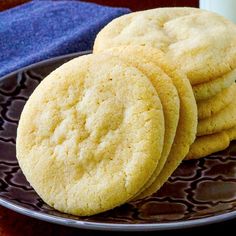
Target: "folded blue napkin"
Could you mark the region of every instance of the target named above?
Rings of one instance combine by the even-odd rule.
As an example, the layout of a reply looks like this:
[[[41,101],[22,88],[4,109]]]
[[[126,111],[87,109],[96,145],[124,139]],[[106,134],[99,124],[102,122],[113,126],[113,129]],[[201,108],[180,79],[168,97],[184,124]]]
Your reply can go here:
[[[93,43],[97,33],[109,22],[113,19],[129,12],[129,9],[120,8],[116,8],[100,6],[96,4],[86,3],[78,1],[34,1],[0,13],[0,77],[6,74],[22,67],[36,62],[45,59],[52,57],[75,52],[92,49]]]

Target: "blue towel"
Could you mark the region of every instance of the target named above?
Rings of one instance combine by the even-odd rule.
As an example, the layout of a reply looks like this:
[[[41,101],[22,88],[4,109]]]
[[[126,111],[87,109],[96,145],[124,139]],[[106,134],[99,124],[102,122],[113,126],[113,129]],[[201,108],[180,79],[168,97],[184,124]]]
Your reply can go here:
[[[0,13],[0,77],[6,74],[22,67],[36,62],[45,59],[52,57],[75,52],[92,49],[93,43],[97,33],[109,22],[113,19],[129,12],[129,9],[120,8],[116,8],[100,6],[96,4],[87,3],[76,1],[34,1]]]

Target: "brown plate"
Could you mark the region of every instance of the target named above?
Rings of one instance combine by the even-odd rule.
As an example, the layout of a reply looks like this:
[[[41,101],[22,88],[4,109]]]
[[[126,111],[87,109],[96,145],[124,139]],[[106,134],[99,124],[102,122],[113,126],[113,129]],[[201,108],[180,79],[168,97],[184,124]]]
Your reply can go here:
[[[91,217],[78,217],[61,213],[53,209],[43,202],[26,180],[21,171],[18,165],[15,154],[16,131],[19,118],[23,107],[28,98],[40,81],[53,70],[65,62],[76,57],[90,52],[84,52],[82,53],[72,54],[48,60],[26,67],[0,79],[0,192],[0,204],[8,208],[26,215],[47,221],[74,227],[92,229],[133,231],[138,230],[158,230],[184,228],[208,224],[218,222],[229,219],[236,218],[236,142],[232,142],[229,148],[223,152],[217,153],[202,159],[184,162],[174,173],[160,191],[152,196],[142,200],[126,204],[113,210]]]

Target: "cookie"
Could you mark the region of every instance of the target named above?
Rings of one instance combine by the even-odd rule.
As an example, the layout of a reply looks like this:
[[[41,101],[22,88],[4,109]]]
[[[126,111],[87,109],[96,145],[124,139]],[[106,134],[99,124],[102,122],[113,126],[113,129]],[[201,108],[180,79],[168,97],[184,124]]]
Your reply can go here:
[[[44,201],[56,209],[63,212],[81,216],[96,214],[118,206],[134,196],[150,178],[156,167],[162,152],[164,132],[164,119],[162,106],[157,93],[148,78],[135,68],[125,64],[117,58],[102,54],[79,57],[63,65],[53,72],[38,86],[29,99],[25,106],[21,116],[17,132],[17,156],[20,166],[28,181]]]
[[[229,21],[223,17],[215,13],[195,8],[160,8],[137,12],[122,16],[112,21],[99,32],[95,41],[94,48],[94,52],[102,51],[108,48],[124,45],[134,45],[149,46],[160,49],[170,61],[174,63],[186,73],[192,85],[194,85],[207,82],[230,72],[236,65],[236,29],[235,24]]]
[[[199,119],[197,131],[197,136],[201,136],[206,135],[217,133],[221,131],[229,129],[235,126],[236,126],[236,99],[232,99],[234,100],[227,106],[214,115],[210,117],[200,120]]]
[[[185,75],[179,71],[166,59],[161,51],[157,49],[145,47],[145,51],[149,52],[142,55],[149,61],[153,62],[163,70],[172,80],[177,90],[179,96],[180,102],[180,107],[179,122],[177,128],[176,133],[172,147],[166,162],[162,170],[153,183],[140,194],[135,199],[143,198],[152,194],[158,190],[168,179],[170,176],[179,165],[187,154],[189,150],[190,145],[194,142],[196,136],[197,124],[197,108],[195,99],[193,93],[192,88],[189,81]]]
[[[229,137],[230,141],[235,140],[236,140],[236,126],[233,127],[225,131]]]
[[[143,55],[147,53],[144,47],[138,46],[130,46],[126,47],[119,47],[104,51],[105,52],[110,54],[113,56],[118,56],[122,60],[127,63],[137,68],[148,77],[151,82],[156,90],[159,96],[160,100],[162,104],[165,122],[165,130],[164,143],[161,157],[155,170],[148,182],[146,183],[140,191],[144,190],[146,188],[151,185],[158,175],[162,169],[165,163],[168,156],[175,137],[177,127],[179,119],[179,109],[180,109],[178,93],[170,77],[161,69],[157,65],[152,62],[148,60]]]
[[[192,145],[191,146],[188,154],[185,158],[185,160],[197,159],[208,156],[209,155],[216,152],[221,151],[228,147],[230,143],[230,139],[226,132],[222,131],[224,132],[221,132],[209,135],[198,137],[196,139]]]
[[[198,119],[204,119],[213,116],[218,112],[223,109],[232,102],[236,93],[236,84],[232,84],[229,88],[224,89],[223,91],[212,97],[208,99],[197,102],[198,112]]]
[[[222,91],[222,90],[227,88],[229,87],[235,82],[236,78],[236,69],[235,69],[230,72],[226,74],[223,76],[211,81],[193,86],[193,89],[196,100],[199,101],[208,99],[216,95]]]

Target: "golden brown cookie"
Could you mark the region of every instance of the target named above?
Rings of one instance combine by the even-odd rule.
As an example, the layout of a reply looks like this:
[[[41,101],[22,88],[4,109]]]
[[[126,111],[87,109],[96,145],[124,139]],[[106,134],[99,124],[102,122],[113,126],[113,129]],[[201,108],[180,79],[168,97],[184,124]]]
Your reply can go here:
[[[230,141],[235,140],[236,140],[236,126],[233,127],[225,131],[229,137]]]
[[[225,108],[226,106],[230,104],[235,97],[236,91],[236,84],[234,84],[227,88],[225,89],[221,92],[214,96],[208,99],[199,101],[197,102],[198,112],[198,119],[204,119],[213,116],[221,110]]]
[[[99,213],[115,207],[122,204],[135,195],[150,178],[156,167],[162,152],[164,132],[164,119],[162,106],[157,93],[148,78],[135,68],[125,64],[117,58],[106,55],[100,54],[79,57],[66,63],[47,76],[31,95],[22,112],[17,132],[17,158],[25,176],[31,185],[45,202],[56,209],[63,212],[81,216],[85,216]]]
[[[176,89],[171,78],[159,67],[154,63],[147,59],[144,55],[147,51],[144,47],[136,46],[129,46],[127,47],[120,47],[114,48],[104,51],[104,52],[109,54],[113,56],[118,56],[122,60],[127,63],[137,68],[148,77],[151,82],[156,90],[159,96],[160,100],[162,104],[165,122],[165,130],[164,143],[161,157],[155,170],[148,182],[144,185],[140,191],[142,191],[153,183],[157,177],[162,169],[165,163],[168,156],[175,137],[177,127],[179,119],[179,114],[180,104],[177,90]]]
[[[180,108],[179,121],[178,126],[176,131],[176,135],[168,157],[166,163],[154,182],[138,196],[135,198],[138,199],[143,198],[152,194],[158,190],[165,183],[169,177],[174,171],[182,161],[187,154],[189,150],[190,145],[194,142],[196,136],[197,122],[197,108],[196,103],[191,86],[188,80],[184,74],[180,72],[167,60],[165,58],[163,54],[160,50],[152,48],[144,48],[148,52],[143,55],[147,60],[153,62],[163,70],[172,80],[177,90],[179,96],[180,102]]]
[[[221,92],[225,89],[230,87],[235,82],[236,78],[236,68],[228,73],[222,76],[208,82],[199,84],[194,86],[193,87],[194,94],[197,101],[205,100],[211,98]]]
[[[181,8],[160,8],[128,14],[120,17],[111,22],[99,32],[95,41],[94,48],[94,52],[102,51],[112,47],[127,45],[137,45],[154,47],[162,51],[169,61],[177,64],[187,75],[192,85],[203,83],[218,78],[236,68],[236,25],[223,17],[215,13],[195,8],[179,7]]]
[[[231,128],[235,126],[236,126],[236,99],[233,99],[231,103],[217,113],[210,117],[200,120],[199,119],[197,131],[197,136],[201,136],[206,135],[217,133]]]
[[[208,156],[209,155],[216,152],[223,150],[228,147],[230,143],[230,139],[226,132],[224,131],[221,132],[209,135],[201,136],[202,137],[197,137],[193,144],[191,146],[188,154],[185,158],[185,160],[197,159]]]

